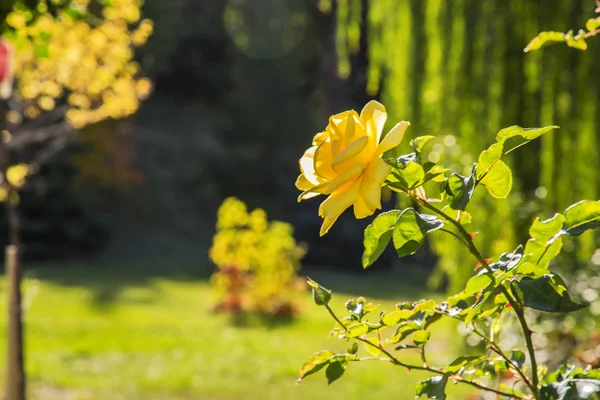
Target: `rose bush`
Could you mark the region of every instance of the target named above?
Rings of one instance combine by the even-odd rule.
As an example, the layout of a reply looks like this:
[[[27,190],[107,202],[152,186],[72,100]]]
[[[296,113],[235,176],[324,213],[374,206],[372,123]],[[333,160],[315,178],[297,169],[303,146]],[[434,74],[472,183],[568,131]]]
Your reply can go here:
[[[513,126],[500,130],[495,137],[495,142],[480,154],[465,176],[452,172],[422,155],[433,136],[420,136],[410,141],[412,152],[395,158],[383,153],[400,144],[409,122],[399,122],[382,141],[380,137],[386,111],[379,103],[370,102],[359,116],[353,110],[333,116],[326,130],[316,135],[311,146],[300,161],[301,174],[296,184],[303,192],[299,199],[325,194],[330,196],[321,204],[318,214],[324,218],[321,235],[325,234],[342,212],[352,205],[357,219],[373,214],[379,205],[382,185],[406,197],[411,207],[380,213],[365,230],[363,264],[365,268],[375,263],[391,242],[399,257],[412,255],[422,247],[427,236],[435,232],[452,236],[457,246],[464,246],[477,262],[464,266],[475,270],[463,290],[441,302],[425,299],[397,304],[394,310],[374,313],[377,306],[360,297],[346,302],[346,316],[338,316],[330,304],[332,292],[316,282],[309,280],[315,303],[325,308],[335,322],[331,335],[349,343],[347,353],[320,351],[306,361],[300,371],[300,380],[324,368],[329,384],[341,378],[351,363],[365,361],[383,361],[399,367],[427,372],[433,375],[416,386],[416,398],[447,399],[446,387],[449,382],[465,384],[480,392],[490,392],[501,398],[536,400],[592,399],[600,397],[600,370],[583,365],[543,366],[528,316],[529,310],[565,314],[583,309],[586,305],[573,300],[563,279],[549,268],[566,239],[600,227],[600,200],[583,200],[550,218],[534,220],[529,231],[530,240],[513,250],[509,249],[496,259],[487,258],[476,244],[475,231],[464,227],[475,222],[467,209],[476,189],[483,186],[493,198],[506,198],[512,189],[512,171],[501,159],[513,151],[558,127],[525,128]],[[486,344],[484,351],[478,355],[460,356],[449,364],[438,366],[428,355],[431,326],[443,318],[450,318],[464,324],[464,330]],[[520,340],[504,343],[500,336],[513,324],[519,326]],[[417,363],[403,354],[417,351],[421,361]],[[426,197],[425,186],[433,198]]]

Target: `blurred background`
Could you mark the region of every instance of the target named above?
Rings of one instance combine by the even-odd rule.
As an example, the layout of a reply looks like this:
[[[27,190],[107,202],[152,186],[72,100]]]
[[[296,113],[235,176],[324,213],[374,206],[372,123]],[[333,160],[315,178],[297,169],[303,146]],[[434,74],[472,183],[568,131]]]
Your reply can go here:
[[[308,293],[302,293],[294,320],[239,324],[226,315],[212,313],[217,300],[209,278],[216,268],[209,258],[219,206],[230,195],[293,227],[295,240],[306,249],[298,275],[308,275],[339,293],[335,304],[340,307],[348,296],[364,295],[391,309],[396,301],[442,295],[463,285],[475,265],[450,240],[438,235],[413,257],[397,261],[392,251],[365,272],[360,265],[363,231],[369,222],[344,214],[324,238],[319,238],[318,199],[297,203],[298,159],[333,113],[360,108],[373,98],[387,106],[389,127],[401,120],[412,121],[408,136],[435,135],[426,157],[462,174],[502,127],[517,124],[522,126],[561,125],[561,129],[510,155],[509,161],[515,174],[513,194],[503,202],[477,195],[470,208],[485,256],[494,257],[525,241],[534,216],[548,217],[581,199],[598,200],[600,147],[600,40],[590,39],[585,52],[559,45],[528,54],[522,50],[539,31],[579,29],[594,15],[595,0],[200,0],[62,1],[47,2],[5,1],[3,30],[15,47],[14,90],[8,105],[15,132],[46,132],[23,152],[9,148],[11,164],[25,163],[35,170],[19,190],[24,278],[25,354],[29,394],[32,399],[224,399],[367,398],[386,395],[412,399],[412,384],[422,377],[385,366],[359,365],[329,388],[321,377],[293,386],[300,366],[313,352],[338,345],[326,337],[333,323],[311,303]],[[539,316],[540,352],[559,354],[552,343],[560,343],[560,359],[598,363],[600,335],[596,335],[600,258],[598,237],[591,233],[565,245],[566,255],[555,265],[591,308],[559,322]],[[100,29],[109,38],[89,57],[93,61],[113,52],[124,67],[104,80],[104,69],[70,80],[96,43],[92,32],[107,21],[114,25]],[[446,359],[463,351],[461,332],[447,323],[432,343]],[[56,142],[57,135],[47,133],[57,122],[66,121],[73,132],[39,163],[30,155]],[[60,25],[65,39],[55,43],[39,22],[48,14],[59,25],[70,17],[77,23]],[[62,105],[80,112],[50,118]],[[392,208],[399,200],[387,193],[384,209]],[[8,245],[10,229],[0,229],[0,239]],[[5,306],[6,285],[2,279],[0,304]],[[43,89],[55,77],[60,89]],[[9,218],[2,212],[0,223],[8,228]],[[574,332],[586,332],[585,339],[575,339]],[[4,314],[0,314],[0,328],[5,329]],[[5,375],[0,361],[0,385]]]

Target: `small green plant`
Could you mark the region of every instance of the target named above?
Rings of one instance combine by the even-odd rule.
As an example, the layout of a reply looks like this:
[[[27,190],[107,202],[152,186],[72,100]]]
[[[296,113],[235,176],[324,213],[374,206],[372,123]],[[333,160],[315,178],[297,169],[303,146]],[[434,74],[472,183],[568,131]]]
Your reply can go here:
[[[512,189],[512,172],[502,158],[520,147],[558,127],[525,128],[513,126],[500,130],[489,148],[482,152],[467,174],[454,173],[420,156],[432,136],[415,137],[410,143],[413,152],[394,158],[386,156],[400,143],[409,124],[402,121],[381,140],[381,134],[387,115],[383,106],[371,101],[360,114],[350,111],[331,117],[328,128],[316,135],[312,146],[300,160],[302,174],[296,184],[303,192],[301,199],[321,194],[329,195],[318,211],[325,221],[320,234],[325,234],[343,211],[352,205],[357,218],[373,214],[380,205],[380,193],[382,185],[407,197],[414,206],[380,213],[365,230],[363,264],[365,268],[373,265],[391,241],[400,258],[415,253],[423,244],[428,234],[450,234],[474,259],[473,264],[466,262],[464,268],[472,268],[477,261],[473,274],[462,291],[441,302],[425,299],[412,303],[399,303],[394,310],[372,313],[378,307],[361,297],[347,301],[345,316],[340,316],[330,307],[331,291],[309,279],[316,304],[325,308],[335,322],[332,335],[348,343],[347,353],[335,353],[327,350],[316,353],[301,367],[300,380],[323,369],[330,384],[340,378],[351,363],[373,360],[387,362],[395,366],[429,372],[434,376],[419,383],[415,395],[433,399],[446,399],[446,385],[450,382],[465,384],[481,391],[494,393],[501,398],[546,400],[591,399],[600,397],[600,370],[584,369],[574,366],[562,366],[553,372],[538,364],[530,327],[526,315],[527,309],[564,314],[582,309],[586,306],[573,301],[562,278],[548,269],[550,263],[561,251],[563,240],[600,226],[600,201],[584,200],[545,220],[536,219],[529,230],[530,240],[494,260],[485,257],[477,247],[475,234],[466,227],[474,222],[467,209],[475,190],[482,187],[494,198],[505,198]],[[478,336],[487,346],[480,355],[459,357],[447,365],[439,366],[427,352],[431,326],[444,317],[462,322],[469,333]],[[513,321],[521,328],[523,345],[503,349],[498,336],[502,328]],[[418,351],[423,362],[415,365],[404,360],[403,352]]]
[[[566,33],[553,31],[545,31],[540,33],[534,38],[529,43],[523,51],[527,52],[540,49],[542,47],[550,44],[563,42],[567,44],[567,46],[581,50],[587,50],[587,44],[586,39],[600,34],[600,16],[595,18],[590,18],[586,23],[585,30],[581,29],[576,34],[571,30]],[[596,13],[600,14],[600,0],[596,0]]]

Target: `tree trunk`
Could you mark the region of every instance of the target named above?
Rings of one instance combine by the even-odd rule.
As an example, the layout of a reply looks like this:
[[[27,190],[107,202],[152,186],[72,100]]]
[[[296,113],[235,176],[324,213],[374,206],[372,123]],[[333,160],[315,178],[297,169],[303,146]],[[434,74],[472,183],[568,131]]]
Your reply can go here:
[[[8,318],[7,363],[6,400],[25,400],[25,376],[23,358],[23,336],[22,313],[21,278],[20,249],[20,224],[18,210],[11,201],[13,193],[13,189],[9,189],[8,198],[5,203],[8,217],[10,240],[10,245],[6,247],[6,269],[9,299]]]

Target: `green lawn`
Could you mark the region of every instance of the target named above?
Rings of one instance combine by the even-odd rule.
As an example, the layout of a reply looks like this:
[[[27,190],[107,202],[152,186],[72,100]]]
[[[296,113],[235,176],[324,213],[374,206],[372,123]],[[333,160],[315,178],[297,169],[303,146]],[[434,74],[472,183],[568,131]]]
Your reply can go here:
[[[327,338],[332,323],[325,311],[313,305],[307,294],[303,315],[296,322],[270,327],[259,326],[233,327],[226,316],[208,312],[212,301],[209,286],[200,276],[174,273],[166,277],[151,273],[153,267],[73,266],[60,268],[45,267],[27,270],[25,285],[26,358],[31,398],[47,400],[120,399],[134,400],[173,399],[362,399],[388,395],[395,399],[414,399],[414,384],[426,375],[402,370],[387,363],[353,363],[342,379],[328,386],[322,374],[310,377],[300,385],[295,385],[299,367],[313,352],[324,349],[345,350],[343,342]],[[343,275],[310,271],[312,277],[336,289],[365,287],[364,293],[376,293],[377,282],[385,284],[379,300],[383,308],[391,309],[395,302],[388,298],[413,299],[420,295],[409,282],[383,275],[373,278],[369,275]],[[448,359],[458,340],[455,326],[447,324],[439,326],[430,343],[432,354]],[[0,280],[0,310],[6,310],[5,281]],[[335,294],[334,308],[341,310],[349,294]],[[0,313],[0,329],[5,330],[5,311]],[[5,360],[5,338],[3,334],[0,360]],[[464,398],[464,392],[455,393],[449,398]],[[2,361],[0,383],[4,377]]]

